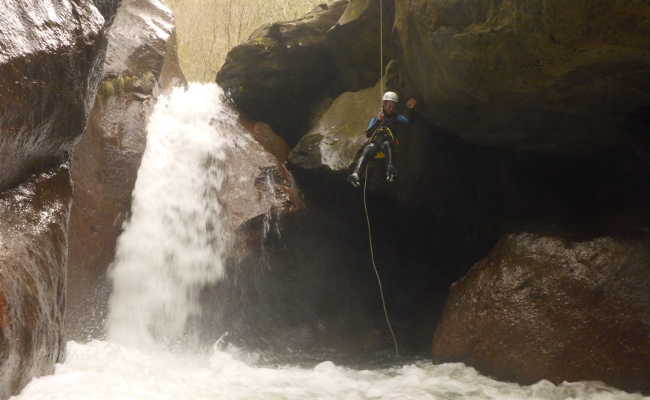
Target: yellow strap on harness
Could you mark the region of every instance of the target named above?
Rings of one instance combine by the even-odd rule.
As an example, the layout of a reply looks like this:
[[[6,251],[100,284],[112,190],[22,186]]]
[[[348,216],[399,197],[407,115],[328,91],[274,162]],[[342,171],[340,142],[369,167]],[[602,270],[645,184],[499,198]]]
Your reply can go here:
[[[385,127],[385,129],[391,139],[395,144],[399,145],[399,141],[393,133],[391,129],[389,127]]]
[[[399,141],[393,133],[391,129],[388,127],[382,127],[380,129],[387,133],[387,134],[393,142],[397,145],[399,145]],[[384,152],[379,151],[374,157],[374,159],[382,159],[386,157]]]

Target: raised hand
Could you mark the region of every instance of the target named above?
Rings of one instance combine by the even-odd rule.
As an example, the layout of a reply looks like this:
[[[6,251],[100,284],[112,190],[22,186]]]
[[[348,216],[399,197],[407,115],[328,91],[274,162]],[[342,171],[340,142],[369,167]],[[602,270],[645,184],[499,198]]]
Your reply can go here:
[[[409,98],[406,103],[406,107],[410,109],[414,109],[417,103],[417,100],[414,98]]]

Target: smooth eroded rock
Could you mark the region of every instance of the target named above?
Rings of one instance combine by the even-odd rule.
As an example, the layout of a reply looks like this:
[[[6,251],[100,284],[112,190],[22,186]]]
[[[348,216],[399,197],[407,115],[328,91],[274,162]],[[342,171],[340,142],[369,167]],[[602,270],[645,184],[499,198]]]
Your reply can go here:
[[[304,169],[318,169],[323,168],[337,172],[347,170],[354,161],[357,154],[367,140],[365,133],[369,119],[376,114],[380,106],[378,101],[380,88],[378,84],[374,87],[356,92],[345,92],[335,99],[317,120],[312,129],[302,137],[292,151],[290,158],[291,163]]]
[[[600,380],[628,391],[650,392],[650,237],[646,232],[628,236],[616,235],[583,237],[550,230],[513,233],[504,236],[487,257],[475,265],[467,275],[453,286],[444,313],[433,340],[433,355],[436,362],[462,361],[495,378],[529,384],[545,378],[559,384],[564,381]]]
[[[380,59],[378,40],[379,28],[377,21],[378,7],[368,7],[353,13],[341,23],[340,19],[347,7],[356,6],[356,2],[337,1],[318,7],[302,18],[295,21],[272,24],[261,28],[252,34],[250,40],[230,51],[224,65],[217,75],[217,81],[229,95],[241,112],[249,119],[266,122],[293,147],[307,129],[314,109],[323,99],[337,97],[341,92],[358,90],[374,85],[380,75],[379,63]],[[386,20],[392,22],[392,14],[387,11]],[[390,27],[388,22],[385,28],[388,36]]]
[[[302,197],[292,175],[284,164],[287,152],[284,141],[263,124],[243,121],[242,128],[247,130],[252,134],[233,138],[236,144],[226,150],[227,175],[225,175],[220,196],[220,202],[225,211],[227,227],[226,231],[235,233],[229,245],[228,256],[234,259],[240,259],[259,249],[271,224],[279,221],[303,208]]]
[[[0,398],[5,398],[20,391],[33,377],[53,373],[55,362],[62,361],[64,354],[63,330],[66,289],[67,236],[69,212],[73,194],[67,165],[54,170],[33,176],[19,187],[0,193]]]
[[[92,0],[92,1],[100,12],[101,12],[105,19],[108,23],[112,22],[114,16],[122,0]]]
[[[287,162],[291,150],[287,143],[278,134],[274,132],[268,124],[257,121],[252,121],[240,118],[241,125],[255,138],[255,140],[263,146],[266,151],[275,156],[278,161],[282,163]]]
[[[104,19],[91,2],[83,2],[43,0],[6,0],[0,10],[0,171],[0,190],[17,184],[34,172],[59,163],[70,149],[76,138],[83,132],[101,75],[104,44],[102,32]]]
[[[174,22],[171,10],[159,0],[122,0],[113,24],[107,35],[109,40],[104,71],[106,77],[114,77],[122,75],[138,76],[148,73],[159,75],[168,47],[168,41],[174,30]]]

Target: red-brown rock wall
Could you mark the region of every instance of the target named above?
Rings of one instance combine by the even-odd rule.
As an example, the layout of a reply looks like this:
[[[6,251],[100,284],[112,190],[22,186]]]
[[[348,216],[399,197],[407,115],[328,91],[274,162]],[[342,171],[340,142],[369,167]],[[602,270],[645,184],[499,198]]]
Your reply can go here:
[[[95,7],[89,2],[54,1],[48,0],[7,0],[0,10],[0,171],[0,190],[15,185],[33,173],[45,167],[55,165],[62,160],[84,128],[94,100],[94,95],[101,76],[101,57],[104,46],[102,31],[104,20]]]
[[[72,196],[71,182],[67,165],[33,176],[20,186],[0,193],[0,399],[16,393],[33,377],[53,373],[54,363],[63,359],[64,355],[63,327],[65,306],[68,219]]]
[[[66,268],[68,248],[68,223],[72,192],[68,167],[60,165],[67,159],[74,143],[84,130],[102,73],[105,48],[104,26],[105,20],[91,1],[7,0],[0,9],[0,172],[0,378],[0,399],[18,392],[32,377],[52,373],[55,363],[64,357],[63,332],[66,291]],[[105,13],[109,18],[113,2],[105,1]]]
[[[107,269],[113,259],[116,241],[129,214],[132,192],[146,143],[146,125],[158,93],[171,90],[174,85],[183,85],[185,81],[178,65],[173,16],[170,10],[157,0],[123,0],[107,34],[109,43],[106,57],[105,72],[86,132],[74,149],[72,160],[72,177],[74,184],[74,202],[71,213],[68,307],[66,318],[66,335],[77,340],[103,336],[103,324],[109,292],[106,276]]]

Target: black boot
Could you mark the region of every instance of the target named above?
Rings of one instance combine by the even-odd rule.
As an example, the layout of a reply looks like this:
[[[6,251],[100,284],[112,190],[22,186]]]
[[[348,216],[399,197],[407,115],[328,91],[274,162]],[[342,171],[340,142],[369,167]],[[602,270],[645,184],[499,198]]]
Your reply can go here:
[[[348,176],[348,182],[354,187],[359,187],[360,185],[360,179],[359,175],[356,171],[354,172]]]
[[[386,177],[386,181],[387,183],[391,183],[395,181],[397,177],[397,169],[392,165],[388,165],[387,170]]]
[[[352,186],[356,187],[360,187],[360,174],[368,160],[377,153],[378,146],[372,142],[365,145],[358,159],[355,164],[353,171],[348,177],[348,181]]]

